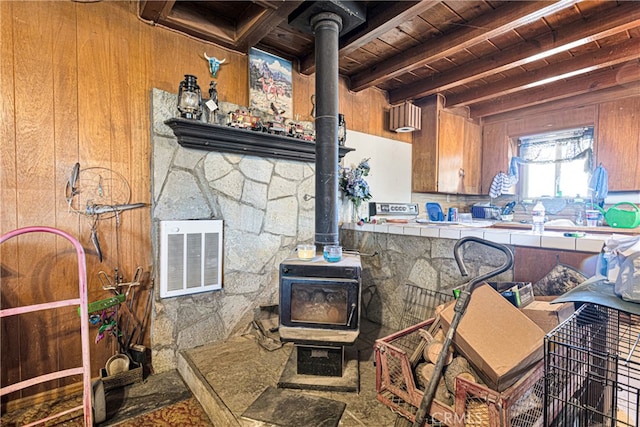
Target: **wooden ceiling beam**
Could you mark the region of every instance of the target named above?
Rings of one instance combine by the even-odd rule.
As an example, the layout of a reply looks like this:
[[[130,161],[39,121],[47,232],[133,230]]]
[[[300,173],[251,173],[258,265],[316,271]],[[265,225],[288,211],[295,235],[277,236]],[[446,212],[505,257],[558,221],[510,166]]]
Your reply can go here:
[[[226,22],[211,19],[211,16],[204,16],[193,10],[181,7],[174,1],[164,1],[149,0],[140,2],[140,17],[182,31],[205,40],[211,41],[236,51],[247,52],[249,47],[256,45],[287,18],[289,14],[301,4],[304,0],[296,0],[273,3],[274,2],[264,2],[256,3],[234,22]]]
[[[549,34],[533,41],[528,41],[491,56],[466,63],[461,67],[435,76],[425,81],[420,81],[389,91],[389,102],[393,104],[430,95],[511,69],[605,37],[640,26],[640,9],[629,1],[615,8],[590,18],[556,30],[553,35]]]
[[[235,27],[228,23],[223,25],[221,22],[212,22],[199,14],[189,9],[175,8],[170,15],[159,23],[169,27],[186,33],[199,38],[219,44],[230,49],[236,50],[235,31]]]
[[[624,86],[616,86],[609,88],[565,98],[548,103],[544,103],[521,109],[514,109],[506,112],[484,117],[483,122],[487,124],[521,119],[525,117],[538,115],[568,109],[585,107],[591,105],[609,102],[633,96],[640,90],[640,81],[629,83]],[[473,115],[473,108],[470,115],[475,118],[479,118]]]
[[[378,11],[375,15],[367,16],[367,20],[363,24],[340,39],[339,57],[346,56],[370,42],[390,31],[408,20],[428,10],[442,2],[439,0],[423,1],[393,1],[389,6]],[[313,53],[308,55],[300,61],[300,73],[308,75],[315,72],[315,56]]]
[[[149,20],[156,23],[160,22],[166,18],[170,13],[175,3],[175,0],[164,1],[152,0],[141,0],[139,3],[139,16],[145,20]]]
[[[245,17],[236,24],[236,37],[235,42],[237,46],[238,50],[247,52],[249,48],[256,45],[274,29],[288,18],[289,14],[295,10],[299,5],[303,3],[303,0],[298,0],[294,1],[291,0],[278,3],[277,8],[264,8],[260,13]]]
[[[578,0],[562,0],[555,2],[542,1],[528,2],[507,2],[493,13],[482,15],[470,22],[465,26],[447,36],[414,47],[379,63],[372,67],[350,77],[350,90],[360,91],[423,66],[428,63],[442,59],[456,52],[474,45],[537,20],[545,16],[574,5]]]
[[[503,96],[559,80],[565,80],[572,77],[634,60],[640,58],[640,38],[634,38],[618,44],[613,49],[603,48],[567,60],[552,64],[518,76],[509,77],[499,81],[447,97],[447,107],[458,107],[480,102],[497,97]]]
[[[580,77],[554,83],[508,95],[470,106],[470,117],[477,118],[491,116],[555,101],[566,100],[566,107],[577,105],[575,97],[588,94],[592,96],[595,102],[602,101],[601,93],[602,89],[614,89],[618,95],[623,94],[637,93],[640,89],[640,62],[635,62],[614,68],[602,70]]]

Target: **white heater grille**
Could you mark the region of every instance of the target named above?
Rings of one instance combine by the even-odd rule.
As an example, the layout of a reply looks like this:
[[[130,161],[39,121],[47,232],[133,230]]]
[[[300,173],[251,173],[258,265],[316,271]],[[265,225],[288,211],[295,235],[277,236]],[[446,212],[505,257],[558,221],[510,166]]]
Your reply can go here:
[[[160,289],[162,298],[178,296],[221,289],[222,285],[222,258],[223,224],[222,220],[186,220],[184,221],[161,221],[160,226]]]

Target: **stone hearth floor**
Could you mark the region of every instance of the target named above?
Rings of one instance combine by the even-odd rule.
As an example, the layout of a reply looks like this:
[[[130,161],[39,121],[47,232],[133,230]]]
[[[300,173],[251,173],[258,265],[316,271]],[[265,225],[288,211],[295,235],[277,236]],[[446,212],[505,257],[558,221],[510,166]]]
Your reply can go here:
[[[245,427],[278,425],[249,420],[241,416],[246,410],[268,387],[276,387],[293,348],[290,342],[277,350],[269,351],[259,345],[256,335],[248,334],[223,342],[199,347],[182,352],[178,361],[178,371],[216,427],[237,426]],[[380,325],[362,321],[360,336],[356,342],[359,358],[359,392],[318,391],[314,390],[292,390],[297,393],[325,398],[345,403],[346,407],[340,420],[339,426],[349,427],[353,426],[380,427],[393,426],[396,416],[388,407],[377,401],[375,389],[376,379],[374,361],[373,344],[376,339],[388,335],[394,331],[381,329]]]
[[[293,348],[290,343],[274,351],[269,351],[260,346],[255,335],[251,333],[222,342],[200,347],[183,352],[178,361],[178,370],[151,375],[142,382],[107,392],[107,420],[100,427],[120,425],[125,426],[154,426],[181,427],[186,425],[224,427],[276,427],[284,424],[251,421],[241,416],[265,390],[276,388]],[[319,397],[347,404],[338,423],[340,427],[389,427],[394,425],[396,415],[387,407],[376,400],[373,344],[376,339],[394,332],[363,319],[357,344],[360,392],[317,391],[284,389],[312,399]],[[81,393],[38,406],[2,415],[0,425],[19,425],[42,418],[55,412],[80,405],[82,401]],[[82,426],[81,413],[74,414],[57,426]],[[296,427],[325,427],[336,423],[323,424],[321,419],[318,424],[292,424]],[[192,400],[195,396],[199,404]],[[185,419],[192,420],[185,424]]]

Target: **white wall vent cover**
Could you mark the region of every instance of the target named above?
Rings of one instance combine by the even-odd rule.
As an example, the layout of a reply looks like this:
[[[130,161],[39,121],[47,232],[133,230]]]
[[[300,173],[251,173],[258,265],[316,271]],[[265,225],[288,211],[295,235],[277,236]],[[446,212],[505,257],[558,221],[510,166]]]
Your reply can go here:
[[[223,220],[184,220],[182,221],[160,221],[160,298],[172,297],[221,289],[222,285],[223,231]]]

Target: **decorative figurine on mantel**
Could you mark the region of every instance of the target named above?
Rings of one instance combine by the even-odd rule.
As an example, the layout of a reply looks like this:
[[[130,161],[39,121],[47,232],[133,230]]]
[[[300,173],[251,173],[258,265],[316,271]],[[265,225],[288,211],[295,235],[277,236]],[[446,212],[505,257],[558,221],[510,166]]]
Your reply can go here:
[[[338,142],[339,146],[344,146],[346,142],[346,123],[345,119],[344,114],[338,114]]]
[[[278,108],[272,101],[270,104],[270,108],[273,114],[273,119],[266,122],[266,132],[278,135],[285,136],[289,133],[289,129],[285,124],[283,115],[285,112],[285,110]]]
[[[204,104],[206,108],[207,118],[207,123],[212,124],[217,124],[217,110],[219,109],[218,102],[217,82],[213,81],[210,82],[209,93],[209,99]]]

